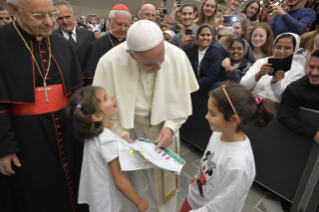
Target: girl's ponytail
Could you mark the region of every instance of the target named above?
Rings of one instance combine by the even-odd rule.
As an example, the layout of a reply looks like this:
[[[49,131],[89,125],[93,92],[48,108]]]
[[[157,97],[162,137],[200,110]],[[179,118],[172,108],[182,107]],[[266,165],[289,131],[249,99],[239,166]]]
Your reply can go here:
[[[276,112],[274,102],[271,100],[267,98],[263,99],[260,97],[258,98],[254,98],[256,99],[257,107],[256,111],[253,117],[253,121],[254,125],[255,126],[260,129],[265,128],[272,120],[275,116]]]

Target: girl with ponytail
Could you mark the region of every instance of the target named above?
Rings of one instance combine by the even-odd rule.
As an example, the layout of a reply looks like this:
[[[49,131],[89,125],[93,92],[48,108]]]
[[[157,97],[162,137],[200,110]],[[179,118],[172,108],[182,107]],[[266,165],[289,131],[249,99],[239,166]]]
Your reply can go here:
[[[89,204],[90,211],[102,211],[109,212],[120,211],[122,206],[120,192],[127,198],[136,205],[138,211],[145,211],[148,207],[148,202],[144,199],[140,197],[126,177],[125,173],[121,170],[119,160],[118,142],[121,138],[112,132],[110,128],[110,123],[112,116],[116,115],[119,111],[113,95],[106,94],[102,87],[87,86],[80,89],[72,96],[66,108],[67,117],[70,123],[75,137],[85,141],[84,146],[83,159],[78,198],[78,204]]]
[[[240,212],[243,208],[246,197],[255,177],[255,166],[253,154],[249,138],[244,134],[243,130],[251,124],[261,129],[267,126],[271,121],[275,115],[275,104],[271,99],[254,98],[248,89],[236,83],[231,82],[217,88],[209,93],[208,110],[206,117],[213,132],[203,156],[200,162],[199,169],[190,186],[188,195],[180,211],[180,212],[193,211],[225,211]]]

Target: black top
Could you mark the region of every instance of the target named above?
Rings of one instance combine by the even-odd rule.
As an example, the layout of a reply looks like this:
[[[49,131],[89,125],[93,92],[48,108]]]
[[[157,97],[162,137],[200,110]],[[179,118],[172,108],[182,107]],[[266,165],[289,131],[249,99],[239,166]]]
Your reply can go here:
[[[95,72],[96,68],[101,57],[105,54],[111,49],[115,46],[125,41],[125,38],[121,41],[120,41],[110,33],[109,33],[104,36],[98,39],[91,43],[91,45],[88,51],[87,63],[85,67],[86,67],[84,71],[84,78],[87,79],[93,79]]]
[[[34,86],[39,87],[43,86],[43,80],[39,73],[38,69],[34,62],[30,52],[26,47],[24,42],[11,23],[0,28],[0,103],[34,103]],[[50,37],[52,56],[49,74],[47,80],[48,85],[63,83],[66,95],[72,94],[70,90],[83,84],[83,77],[80,66],[73,51],[69,41],[57,34],[53,33]],[[16,22],[16,26],[26,41],[32,51],[41,70],[43,76],[46,71],[48,64],[49,53],[48,48],[48,39],[37,41],[35,36],[29,34]]]
[[[278,120],[287,127],[296,132],[308,137],[312,139],[314,138],[319,129],[314,129],[310,127],[306,126],[295,118],[295,115],[298,111],[300,107],[302,107],[319,111],[319,86],[315,86],[310,84],[309,77],[305,76],[300,79],[292,83],[288,86],[283,94],[281,102],[279,106],[278,116]]]

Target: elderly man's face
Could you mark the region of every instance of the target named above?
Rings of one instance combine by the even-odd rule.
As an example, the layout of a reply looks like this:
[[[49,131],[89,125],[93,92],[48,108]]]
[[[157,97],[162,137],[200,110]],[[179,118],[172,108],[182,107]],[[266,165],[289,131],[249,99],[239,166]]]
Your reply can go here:
[[[143,70],[149,72],[155,72],[161,69],[161,64],[164,62],[165,56],[164,42],[161,42],[160,44],[152,49],[146,51],[140,52],[134,52],[130,53],[133,59],[135,59],[139,67]]]
[[[317,57],[312,57],[309,62],[308,70],[308,74],[310,82],[310,84],[314,85],[319,86],[319,58]]]
[[[114,18],[112,19],[114,20],[110,20],[110,24],[111,34],[117,38],[121,40],[125,38],[127,34],[127,32],[130,26],[131,20],[130,16],[122,15],[116,13]]]
[[[12,22],[12,21],[11,17],[10,17],[8,12],[6,11],[0,11],[0,26],[7,24]]]
[[[154,6],[152,5],[144,5],[141,9],[140,13],[139,14],[139,19],[142,20],[148,20],[153,22],[156,23],[156,19],[157,15],[156,14],[156,10]]]
[[[57,17],[57,22],[60,28],[61,29],[66,32],[72,32],[73,28],[74,29],[76,22],[76,16],[75,12],[71,12],[70,8],[67,5],[63,4],[59,4],[61,5],[56,5],[56,10],[57,8],[60,12],[58,19]]]
[[[51,35],[56,21],[56,17],[53,12],[58,11],[55,9],[51,0],[19,0],[22,11],[18,11],[16,7],[9,2],[8,4],[10,8],[15,14],[23,28],[30,34],[35,36],[42,37],[47,37]]]

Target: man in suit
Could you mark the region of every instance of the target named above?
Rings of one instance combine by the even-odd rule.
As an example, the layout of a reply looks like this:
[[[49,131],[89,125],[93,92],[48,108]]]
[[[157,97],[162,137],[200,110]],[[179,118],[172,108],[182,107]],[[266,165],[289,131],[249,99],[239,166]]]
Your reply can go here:
[[[76,27],[76,15],[72,8],[72,7],[68,2],[64,1],[59,1],[54,4],[56,8],[56,9],[60,11],[60,13],[57,19],[57,22],[59,26],[59,29],[55,30],[54,32],[59,34],[69,40],[77,56],[79,62],[83,71],[85,67],[86,61],[86,55],[88,51],[88,49],[92,41],[96,40],[95,39],[94,33],[86,29]]]

